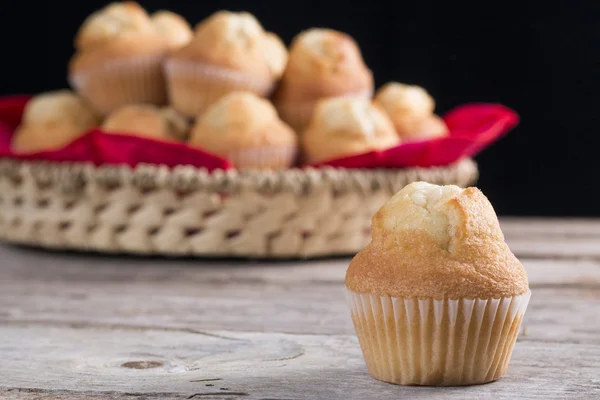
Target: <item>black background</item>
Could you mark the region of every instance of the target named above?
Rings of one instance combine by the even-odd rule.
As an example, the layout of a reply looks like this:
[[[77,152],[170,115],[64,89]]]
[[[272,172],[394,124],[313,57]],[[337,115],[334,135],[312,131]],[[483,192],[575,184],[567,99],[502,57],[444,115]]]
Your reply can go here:
[[[329,27],[350,33],[361,46],[365,60],[374,72],[378,87],[390,79],[423,85],[437,99],[437,111],[442,114],[457,105],[468,102],[498,102],[515,109],[521,116],[521,125],[477,157],[481,171],[479,185],[501,215],[576,216],[600,216],[600,191],[596,182],[600,181],[600,133],[598,128],[600,59],[600,2],[583,1],[537,2],[432,1],[406,2],[350,1],[340,2],[202,1],[142,0],[141,4],[151,11],[166,8],[182,14],[193,24],[219,9],[246,10],[255,14],[266,28],[279,34],[287,44],[297,32],[315,26]],[[105,1],[41,2],[17,1],[3,2],[0,24],[2,51],[0,94],[31,93],[66,87],[66,65],[73,52],[72,38],[85,16],[107,3]]]

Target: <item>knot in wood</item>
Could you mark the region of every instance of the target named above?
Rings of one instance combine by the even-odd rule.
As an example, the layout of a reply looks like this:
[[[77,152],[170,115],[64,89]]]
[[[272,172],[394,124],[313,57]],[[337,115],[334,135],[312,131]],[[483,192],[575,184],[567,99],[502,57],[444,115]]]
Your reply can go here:
[[[164,365],[162,362],[156,361],[129,361],[131,362],[126,362],[121,365],[123,368],[138,369],[148,369],[160,367]]]

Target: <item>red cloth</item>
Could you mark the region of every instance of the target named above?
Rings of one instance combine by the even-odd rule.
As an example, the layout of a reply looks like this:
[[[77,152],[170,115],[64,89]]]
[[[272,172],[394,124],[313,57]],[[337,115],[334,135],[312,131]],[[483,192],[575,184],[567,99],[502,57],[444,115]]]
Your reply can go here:
[[[446,114],[443,118],[451,133],[446,137],[416,142],[409,142],[389,149],[336,159],[311,165],[317,167],[326,165],[335,167],[358,168],[398,168],[415,166],[426,167],[446,165],[465,157],[472,157],[507,133],[519,123],[519,117],[515,112],[501,105],[489,104],[471,104],[458,107]]]
[[[19,124],[26,104],[31,96],[10,96],[0,99],[0,157],[7,157],[25,160],[36,160],[78,162],[88,161],[97,165],[106,164],[124,164],[132,166],[142,163],[162,164],[171,167],[178,165],[189,165],[210,170],[234,168],[230,162],[213,154],[179,143],[166,142],[126,135],[107,134],[98,129],[93,130],[61,149],[27,154],[18,154],[11,151],[10,143],[14,131]],[[501,105],[489,104],[471,104],[458,107],[443,117],[450,130],[450,136],[437,139],[403,144],[386,150],[371,152],[312,165],[316,167],[324,165],[349,168],[400,168],[414,166],[427,167],[452,163],[463,157],[472,157],[516,126],[519,120],[518,115],[513,111]]]

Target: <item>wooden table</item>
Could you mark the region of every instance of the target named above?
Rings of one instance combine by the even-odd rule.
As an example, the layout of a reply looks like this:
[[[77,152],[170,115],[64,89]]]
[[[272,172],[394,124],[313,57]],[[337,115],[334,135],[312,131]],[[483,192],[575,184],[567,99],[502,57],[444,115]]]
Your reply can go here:
[[[502,224],[510,247],[522,260],[529,274],[533,297],[506,377],[492,384],[462,388],[429,388],[401,387],[379,382],[368,376],[345,302],[343,280],[348,259],[308,262],[233,262],[123,258],[51,253],[0,245],[0,399],[130,399],[348,399],[486,399],[600,399],[600,221],[529,220],[503,219]]]

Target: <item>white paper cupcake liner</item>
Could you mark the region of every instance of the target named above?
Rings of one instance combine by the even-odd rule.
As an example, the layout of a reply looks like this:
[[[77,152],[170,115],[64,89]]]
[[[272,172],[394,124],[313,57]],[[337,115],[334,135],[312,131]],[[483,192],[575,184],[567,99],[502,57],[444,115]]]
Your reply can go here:
[[[165,62],[164,68],[167,79],[169,100],[175,109],[180,112],[192,117],[198,116],[209,106],[228,93],[239,90],[249,91],[263,97],[270,94],[274,86],[274,80],[267,81],[255,79],[239,71],[193,62],[180,61],[171,59]]]
[[[241,169],[275,169],[288,168],[293,165],[297,154],[296,146],[262,146],[243,149],[232,151],[227,154],[226,158],[233,163],[236,168]]]
[[[318,99],[313,101],[297,102],[277,102],[276,107],[281,118],[297,132],[300,134],[307,126],[311,118],[317,102],[322,99]],[[339,97],[353,97],[372,98],[373,92],[371,89],[364,90],[345,94]]]
[[[355,328],[369,372],[375,379],[396,384],[448,386],[479,384],[497,380],[506,372],[515,342],[531,295],[531,291],[519,296],[494,299],[470,299],[444,300],[388,297],[358,293],[348,290],[348,299]]]
[[[91,68],[69,74],[69,85],[89,101],[98,111],[106,114],[124,105],[146,103],[146,104],[163,105],[167,101],[166,86],[162,64],[164,58],[164,54],[153,54],[114,59],[98,64]]]

